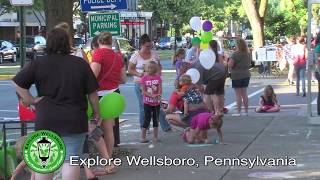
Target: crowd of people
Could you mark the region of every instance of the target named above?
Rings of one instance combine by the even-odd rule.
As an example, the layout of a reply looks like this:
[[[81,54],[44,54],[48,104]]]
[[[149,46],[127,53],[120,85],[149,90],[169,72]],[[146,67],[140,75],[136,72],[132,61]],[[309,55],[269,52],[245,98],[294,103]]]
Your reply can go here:
[[[288,81],[289,85],[293,85],[296,84],[296,94],[297,96],[301,95],[302,97],[306,97],[306,85],[305,81],[306,67],[308,53],[306,45],[306,39],[305,37],[301,37],[297,38],[294,36],[287,38],[287,44],[283,46],[284,54],[284,58],[287,62],[289,64]],[[294,76],[296,76],[296,82],[294,82]],[[302,87],[300,86],[300,82],[302,83]]]
[[[113,92],[120,93],[119,86],[127,82],[126,69],[122,60],[121,54],[112,50],[112,35],[106,31],[92,39],[92,58],[88,59],[83,51],[72,48],[69,34],[69,26],[65,23],[61,23],[48,33],[46,55],[33,60],[20,71],[13,79],[18,94],[25,105],[34,105],[36,109],[36,130],[50,130],[59,134],[65,142],[66,148],[65,162],[61,170],[63,179],[80,179],[80,166],[70,166],[68,162],[70,157],[82,154],[89,155],[88,141],[93,141],[102,157],[108,159],[112,158],[115,138],[113,131],[115,119],[105,121],[100,118],[99,99],[105,95]],[[150,129],[151,119],[153,128],[153,143],[159,142],[158,131],[159,122],[161,129],[165,132],[171,132],[173,125],[184,128],[182,139],[187,143],[209,143],[207,131],[212,128],[217,130],[220,144],[224,144],[222,129],[224,113],[228,112],[224,105],[225,84],[227,76],[231,78],[236,97],[237,109],[235,116],[248,116],[248,99],[247,90],[250,80],[251,55],[245,41],[240,39],[237,44],[237,50],[227,59],[218,47],[218,41],[212,40],[209,44],[209,49],[213,51],[216,58],[212,57],[214,64],[210,69],[204,68],[198,59],[201,51],[199,38],[192,38],[192,48],[188,50],[179,49],[172,59],[176,70],[175,88],[167,102],[163,100],[162,92],[161,65],[159,55],[153,50],[151,38],[145,34],[140,39],[140,49],[133,54],[129,62],[128,71],[134,79],[134,88],[139,107],[139,125],[141,129],[141,143],[148,143],[147,131]],[[276,112],[281,109],[272,86],[267,86],[264,95],[261,96],[260,107],[255,110],[258,112]],[[115,166],[109,165],[101,172],[96,172],[91,169],[85,168],[87,179],[97,179],[97,174],[108,174],[116,172]],[[193,84],[191,76],[186,73],[191,67],[199,70],[200,80]],[[38,179],[52,179],[53,174],[42,174],[35,172],[33,178]],[[88,121],[87,110],[88,100],[93,110],[93,118]],[[36,85],[38,97],[34,97],[29,90],[32,84]],[[297,72],[304,71],[301,67]],[[245,108],[242,113],[242,104]]]

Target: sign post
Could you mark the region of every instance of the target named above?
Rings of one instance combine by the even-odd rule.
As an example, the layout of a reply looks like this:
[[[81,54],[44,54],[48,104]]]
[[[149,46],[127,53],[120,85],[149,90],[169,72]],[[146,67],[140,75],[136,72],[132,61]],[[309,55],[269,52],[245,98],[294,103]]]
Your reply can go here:
[[[125,10],[128,8],[127,4],[127,0],[80,0],[81,8],[82,12],[89,12],[100,11],[117,10]]]
[[[24,67],[26,58],[26,51],[25,47],[26,41],[26,35],[25,18],[24,7],[22,6],[20,7],[19,8],[20,24],[20,44],[19,48],[20,52],[20,60],[21,70]]]
[[[27,6],[31,6],[34,4],[34,0],[10,0],[11,5],[19,7],[19,11],[20,29],[20,44],[19,48],[20,52],[20,63],[21,67],[20,68],[22,69],[25,63],[26,55],[26,51],[25,46],[26,40],[25,36],[26,36],[25,18],[24,7]]]
[[[25,63],[26,55],[26,51],[25,46],[26,42],[26,38],[25,31],[26,33],[25,24],[25,18],[24,7],[27,6],[32,6],[34,2],[33,0],[10,0],[11,5],[13,6],[17,6],[19,7],[20,31],[20,48],[20,63],[21,67],[20,68],[22,69]],[[7,160],[6,145],[6,141],[3,142],[4,146],[4,173],[5,171],[4,180],[8,179],[7,178],[6,176],[7,170]],[[26,134],[26,125],[23,121],[21,124],[21,134],[22,136]],[[4,136],[6,136],[5,133]]]
[[[101,32],[109,32],[114,36],[120,36],[121,32],[121,25],[120,14],[118,13],[98,13],[94,14],[89,14],[89,32],[91,37],[93,37],[97,35]]]

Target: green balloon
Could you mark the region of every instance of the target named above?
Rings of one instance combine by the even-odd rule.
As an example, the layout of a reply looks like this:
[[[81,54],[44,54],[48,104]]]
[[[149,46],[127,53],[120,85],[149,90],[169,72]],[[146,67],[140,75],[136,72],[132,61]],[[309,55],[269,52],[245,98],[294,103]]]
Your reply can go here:
[[[16,162],[17,162],[15,149],[11,146],[7,146],[7,173],[3,172],[4,168],[4,151],[2,147],[0,150],[0,178],[4,178],[5,173],[7,177],[9,177],[11,176],[13,171],[15,170],[16,166]],[[1,145],[3,143],[1,142],[0,142]]]
[[[202,32],[201,37],[201,42],[205,44],[210,42],[212,40],[213,36],[214,35],[210,32]]]
[[[90,120],[92,118],[93,114],[93,110],[90,102],[88,100],[87,112],[88,120]]]
[[[202,42],[201,41],[199,37],[194,37],[194,39],[193,37],[191,41],[192,45],[198,45]]]
[[[111,94],[106,94],[106,95],[102,97],[99,103],[100,111],[100,115],[103,120],[110,120],[120,116],[124,111],[125,109],[125,98],[121,95],[117,93],[109,93]]]

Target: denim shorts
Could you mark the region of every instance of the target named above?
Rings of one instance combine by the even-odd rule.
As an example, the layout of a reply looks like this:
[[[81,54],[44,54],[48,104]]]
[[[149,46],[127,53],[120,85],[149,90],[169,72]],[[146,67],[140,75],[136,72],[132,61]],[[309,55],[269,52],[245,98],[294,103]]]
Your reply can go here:
[[[188,125],[189,126],[190,126],[192,121],[193,117],[201,113],[208,112],[208,110],[196,110],[198,111],[193,111],[189,112],[188,117],[186,119],[182,119],[183,118],[183,114],[180,114],[180,117],[183,122],[187,123]]]
[[[232,80],[232,88],[247,88],[249,84],[250,80],[250,77],[246,77],[248,78],[245,78],[237,80]]]
[[[66,154],[65,161],[68,162],[69,162],[70,158],[70,156],[81,156],[83,148],[83,146],[87,133],[82,133],[80,134],[70,134],[62,136],[61,137],[63,140],[65,144],[66,150]]]

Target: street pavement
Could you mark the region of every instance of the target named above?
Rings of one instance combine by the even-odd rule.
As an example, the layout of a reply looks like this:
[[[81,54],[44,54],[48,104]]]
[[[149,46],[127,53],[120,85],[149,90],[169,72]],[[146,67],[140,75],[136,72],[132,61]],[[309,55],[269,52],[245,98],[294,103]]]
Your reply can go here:
[[[225,115],[223,129],[227,145],[218,145],[214,144],[203,146],[197,145],[191,146],[183,143],[180,137],[182,129],[174,127],[172,132],[168,133],[160,132],[161,143],[154,144],[153,148],[148,144],[139,144],[140,132],[138,122],[138,110],[137,101],[134,91],[134,85],[132,81],[120,87],[121,92],[126,98],[127,106],[125,111],[121,118],[127,120],[120,126],[121,143],[119,149],[123,151],[127,151],[136,157],[140,156],[147,157],[153,155],[159,158],[166,156],[173,158],[194,158],[200,167],[176,166],[167,167],[151,166],[129,166],[124,156],[122,166],[118,167],[118,172],[114,175],[110,175],[99,178],[102,179],[118,180],[135,179],[139,180],[148,178],[157,179],[191,180],[200,178],[204,180],[216,180],[221,179],[225,180],[260,179],[284,179],[288,178],[299,179],[320,179],[319,163],[319,150],[320,146],[319,139],[319,134],[320,126],[310,126],[306,117],[306,107],[307,99],[302,97],[295,96],[295,87],[286,85],[285,78],[264,78],[252,77],[248,90],[249,100],[250,112],[248,117],[232,117],[231,114],[235,112],[235,99],[230,80],[226,82],[225,104],[230,110],[229,114]],[[249,169],[248,166],[218,166],[212,163],[204,167],[203,156],[212,156],[215,158],[248,158],[252,160],[258,157],[262,159],[262,163],[265,158],[281,158],[288,159],[292,158],[296,161],[295,166],[276,166],[272,167],[259,165]],[[13,119],[17,119],[17,100],[11,80],[0,81],[0,121]],[[262,93],[265,86],[269,84],[273,86],[280,102],[282,108],[281,112],[273,114],[258,114],[254,112],[254,108],[258,105],[259,98]],[[163,96],[166,100],[173,90],[174,74],[170,74],[164,73]],[[312,89],[313,111],[315,111],[316,90],[317,90],[316,84],[312,84]],[[9,132],[9,140],[13,140],[18,137],[19,131]],[[209,130],[209,136],[212,141],[217,136],[215,131]],[[34,86],[33,93],[35,93]]]

